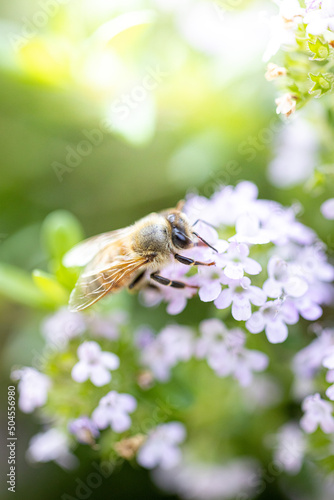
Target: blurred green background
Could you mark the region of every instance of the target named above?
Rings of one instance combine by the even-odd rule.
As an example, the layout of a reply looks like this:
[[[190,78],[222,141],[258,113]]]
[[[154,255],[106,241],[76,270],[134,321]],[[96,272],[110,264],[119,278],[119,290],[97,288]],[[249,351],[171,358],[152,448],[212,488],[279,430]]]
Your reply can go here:
[[[172,206],[188,192],[197,191],[208,196],[221,184],[236,184],[241,178],[256,181],[261,197],[275,199],[285,204],[301,201],[304,207],[301,219],[313,227],[329,245],[334,245],[327,237],[330,224],[319,215],[319,203],[328,196],[324,186],[312,197],[309,191],[298,188],[280,191],[267,181],[266,167],[273,154],[273,145],[281,124],[275,113],[275,87],[265,82],[262,56],[268,37],[268,29],[260,14],[265,7],[271,10],[271,2],[241,1],[236,2],[140,0],[132,1],[85,0],[79,1],[14,1],[0,4],[0,139],[1,161],[0,192],[0,261],[31,272],[35,267],[47,270],[46,254],[40,241],[41,224],[49,213],[58,209],[69,210],[80,220],[87,236],[128,225],[149,212]],[[82,449],[82,467],[73,474],[64,473],[54,464],[31,468],[23,457],[29,439],[39,428],[34,418],[18,413],[18,469],[16,498],[57,499],[65,492],[75,497],[75,477],[85,478],[91,470],[90,459]],[[44,313],[38,310],[31,310],[5,297],[3,281],[0,302],[2,364],[2,401],[5,401],[11,366],[31,363],[34,351],[42,347],[39,325]],[[160,495],[144,471],[126,466],[93,493],[96,498],[114,498],[159,499]],[[145,319],[147,312],[134,305],[134,313]],[[5,415],[1,415],[1,432],[5,428]],[[164,323],[159,312],[153,322]],[[274,498],[268,486],[265,498]],[[182,317],[187,321],[189,312]]]

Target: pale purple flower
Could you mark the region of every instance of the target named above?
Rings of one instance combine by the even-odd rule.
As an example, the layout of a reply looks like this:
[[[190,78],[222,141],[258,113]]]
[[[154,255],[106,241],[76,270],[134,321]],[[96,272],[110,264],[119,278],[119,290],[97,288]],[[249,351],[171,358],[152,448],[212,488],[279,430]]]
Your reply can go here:
[[[334,344],[328,348],[328,349],[324,357],[322,362],[323,366],[329,370],[326,375],[326,380],[329,382],[333,383],[334,381]],[[332,385],[326,389],[326,394],[329,399],[334,400],[334,385]]]
[[[321,7],[322,1],[323,0],[305,0],[306,8],[306,12],[308,12],[312,10],[315,10]]]
[[[115,311],[108,315],[103,316],[96,314],[88,318],[89,324],[90,329],[94,335],[94,336],[108,339],[109,340],[115,340],[119,337],[120,331],[121,326],[125,324],[127,320],[127,314],[122,311]]]
[[[307,33],[314,35],[321,35],[325,33],[328,29],[332,31],[334,30],[334,0],[322,0],[320,9],[316,9],[308,10],[307,14],[304,17],[304,23],[307,24]]]
[[[111,391],[101,399],[97,408],[93,411],[92,420],[99,429],[104,429],[109,426],[117,433],[121,433],[127,430],[131,427],[131,419],[128,413],[132,413],[136,409],[137,405],[136,399],[131,394],[121,394],[115,391]]]
[[[325,218],[330,220],[334,220],[334,198],[330,198],[321,205],[320,209],[322,214]]]
[[[199,327],[201,335],[196,344],[195,351],[195,355],[199,358],[204,358],[211,355],[222,342],[224,342],[228,334],[228,331],[225,326],[223,322],[215,318],[205,320],[200,323]]]
[[[293,369],[298,376],[302,378],[312,378],[320,369],[326,356],[334,344],[334,336],[332,330],[324,330],[321,334],[306,347],[296,354],[293,360]]]
[[[158,466],[164,469],[169,469],[175,467],[181,460],[182,455],[178,446],[185,440],[186,432],[184,425],[178,422],[171,422],[157,426],[150,432],[145,442],[141,447],[137,455],[137,460],[140,465],[148,469],[152,469]]]
[[[334,369],[330,369],[326,374],[326,381],[332,384],[333,384],[327,388],[326,393],[327,397],[331,400],[334,400],[334,373]]]
[[[30,441],[27,456],[28,460],[32,462],[44,462],[55,461],[57,464],[66,469],[72,469],[77,466],[78,460],[69,450],[69,439],[63,432],[55,428],[52,428],[47,431],[37,434]]]
[[[30,367],[23,367],[22,369],[16,370],[12,373],[12,380],[19,380],[18,386],[19,396],[18,404],[21,410],[26,413],[31,413],[37,408],[43,406],[47,402],[49,388],[51,387],[51,381],[49,377]]]
[[[300,424],[303,430],[308,433],[314,433],[318,426],[326,433],[330,433],[334,432],[334,418],[332,414],[333,408],[331,403],[322,399],[319,393],[308,396],[303,400],[302,408],[305,413],[300,422]]]
[[[222,282],[226,285],[228,285],[228,288],[224,288],[216,299],[214,303],[217,309],[224,309],[228,307],[232,304],[232,316],[238,321],[247,321],[251,316],[251,303],[257,306],[262,306],[266,301],[267,296],[262,289],[251,285],[251,281],[248,277],[244,277],[238,280],[232,280],[225,277]]]
[[[224,281],[225,276],[223,271],[220,267],[216,265],[217,266],[204,267],[199,267],[198,272],[192,279],[192,284],[198,286],[199,290],[198,291],[199,298],[204,302],[210,302],[216,299],[220,293],[222,288],[221,285]],[[210,260],[218,262],[221,255],[225,252],[229,245],[225,240],[218,240],[215,245],[216,250],[217,249],[218,253],[213,256]],[[200,256],[194,257],[199,260]]]
[[[319,139],[319,135],[316,127],[298,114],[294,120],[284,125],[277,135],[277,144],[275,150],[275,156],[269,165],[268,176],[272,184],[280,188],[289,188],[302,183],[311,177],[318,161]]]
[[[235,225],[236,233],[233,237],[229,238],[229,241],[234,242],[252,244],[268,244],[271,240],[271,235],[268,230],[262,228],[261,225],[260,220],[255,213],[245,213],[238,216]]]
[[[110,382],[111,378],[110,370],[116,370],[119,366],[119,357],[113,353],[101,351],[100,345],[93,341],[86,341],[80,345],[77,351],[79,362],[72,368],[72,378],[77,382],[83,382],[90,379],[93,384],[98,387],[102,386]]]
[[[280,343],[285,341],[288,335],[288,331],[287,324],[291,325],[297,323],[299,316],[297,311],[286,302],[283,302],[278,299],[273,301],[269,301],[260,308],[260,310],[252,314],[251,318],[246,323],[246,328],[252,333],[259,333],[264,330],[270,343]]]
[[[189,360],[192,355],[194,347],[194,336],[192,330],[189,328],[175,324],[167,326],[155,337],[147,338],[147,342],[143,347],[141,353],[141,363],[151,371],[156,379],[160,381],[167,381],[170,377],[171,369],[179,362]]]
[[[309,295],[308,291],[303,297],[291,301],[300,315],[305,319],[309,321],[314,321],[318,319],[322,316],[323,312],[322,308],[315,302],[313,300],[310,293]]]
[[[302,245],[310,245],[315,239],[315,234],[313,230],[296,220],[296,215],[293,207],[287,209],[278,204],[274,204],[265,200],[259,200],[258,205],[264,210],[268,204],[272,209],[268,211],[264,211],[263,227],[271,234],[271,239],[274,244],[280,246],[293,242]]]
[[[97,438],[99,435],[99,431],[97,427],[93,421],[87,416],[83,416],[71,421],[68,426],[69,430],[77,439],[81,443],[86,444],[90,444],[94,443],[94,438]]]
[[[137,348],[141,350],[145,348],[154,341],[154,340],[156,336],[152,328],[146,325],[143,325],[135,331],[134,336],[134,343]]]
[[[294,255],[293,259],[299,272],[309,284],[316,284],[319,282],[331,282],[334,278],[334,267],[327,261],[327,257],[322,243],[318,242],[313,245],[307,245],[303,248],[295,247],[292,251]]]
[[[244,275],[245,272],[252,275],[255,275],[260,273],[262,269],[261,265],[253,259],[249,258],[249,249],[247,245],[243,243],[232,242],[229,246],[226,253],[220,254],[216,257],[216,263],[218,267],[224,268],[224,273],[228,278],[233,279],[241,279]]]
[[[271,298],[279,298],[283,293],[289,296],[296,297],[301,297],[308,291],[308,284],[302,277],[298,276],[294,266],[279,257],[276,255],[270,258],[267,269],[268,271],[269,278],[264,282],[263,287],[264,292]]]
[[[252,210],[257,198],[258,190],[255,184],[248,181],[244,181],[235,186],[225,186],[213,194],[212,198],[203,203],[203,198],[200,198],[201,202],[198,204],[196,198],[190,198],[190,201],[186,203],[185,209],[186,213],[194,211],[194,217],[202,219],[212,224],[216,227],[225,226],[234,226],[238,217],[244,213]],[[188,203],[191,204],[188,211]]]
[[[277,447],[274,454],[275,461],[281,464],[285,471],[292,475],[298,474],[302,466],[306,449],[306,442],[304,434],[299,428],[297,424],[292,423],[288,423],[280,429],[277,435]]]
[[[268,365],[268,357],[262,352],[255,350],[249,350],[244,347],[245,337],[242,331],[237,329],[235,329],[230,331],[225,343],[223,343],[213,352],[208,357],[208,363],[218,376],[225,377],[230,375],[239,381],[241,386],[247,386],[252,382],[253,372],[263,371]],[[240,343],[239,341],[239,340],[243,334],[243,338]]]
[[[330,347],[329,347],[323,360],[323,366],[329,369],[334,369],[334,345]]]
[[[196,353],[199,358],[206,358],[209,366],[213,369],[218,376],[225,377],[230,375],[239,381],[241,386],[246,386],[250,384],[253,376],[253,372],[262,371],[268,366],[268,357],[260,351],[245,349],[246,336],[241,329],[233,329],[227,332],[223,323],[215,319],[201,321],[200,328],[202,335],[197,344]]]
[[[76,313],[70,312],[67,307],[63,307],[54,314],[46,318],[42,324],[42,332],[47,341],[58,349],[61,350],[67,347],[68,341],[83,334],[87,329],[84,315],[80,312]]]

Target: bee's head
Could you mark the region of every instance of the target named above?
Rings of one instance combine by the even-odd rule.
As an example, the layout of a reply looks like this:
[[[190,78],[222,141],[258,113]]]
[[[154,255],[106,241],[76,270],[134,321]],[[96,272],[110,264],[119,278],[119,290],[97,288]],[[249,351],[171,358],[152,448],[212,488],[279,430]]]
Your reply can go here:
[[[181,211],[175,210],[169,213],[166,217],[169,223],[171,228],[171,232],[172,240],[174,246],[179,249],[186,249],[190,248],[194,245],[193,238],[189,223],[187,217]]]

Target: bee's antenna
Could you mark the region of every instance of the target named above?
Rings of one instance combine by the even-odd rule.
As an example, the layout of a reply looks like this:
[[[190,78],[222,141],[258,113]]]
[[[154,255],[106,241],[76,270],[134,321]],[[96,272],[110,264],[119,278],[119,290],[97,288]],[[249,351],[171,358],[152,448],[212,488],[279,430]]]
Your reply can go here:
[[[199,223],[200,222],[201,222],[213,228],[214,230],[215,228],[216,227],[212,224],[202,219],[197,219],[192,226],[193,227]]]
[[[209,247],[217,253],[218,253],[218,250],[215,248],[205,240],[197,233],[196,232],[192,232],[193,236],[194,235],[200,240],[207,246]]]

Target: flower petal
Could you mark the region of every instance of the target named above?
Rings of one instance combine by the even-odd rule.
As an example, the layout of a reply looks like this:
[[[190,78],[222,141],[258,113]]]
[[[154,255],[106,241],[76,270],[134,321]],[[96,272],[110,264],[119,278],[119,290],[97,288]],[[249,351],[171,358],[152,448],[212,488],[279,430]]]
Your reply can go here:
[[[220,294],[216,299],[214,303],[218,310],[219,309],[224,309],[230,306],[232,302],[232,294],[231,289],[227,288],[223,290],[222,290]]]
[[[109,352],[103,352],[100,357],[101,361],[104,366],[110,370],[114,370],[118,368],[120,364],[120,362],[119,358],[116,354]]]
[[[264,282],[263,287],[264,292],[266,293],[268,297],[273,298],[279,298],[282,293],[282,287],[280,283],[274,279],[270,278]]]
[[[199,295],[200,299],[204,302],[210,302],[216,299],[219,295],[221,291],[221,284],[217,281],[212,281],[201,287],[199,291]]]
[[[246,258],[244,261],[244,268],[245,272],[252,275],[256,275],[260,273],[262,271],[262,267],[261,266],[258,262],[253,259],[249,258]]]
[[[266,294],[261,288],[254,286],[250,286],[248,290],[248,294],[250,302],[256,306],[261,306],[265,303],[267,298]]]
[[[71,373],[73,380],[80,383],[85,381],[88,379],[89,375],[89,369],[86,363],[81,361],[79,361],[73,368]]]
[[[232,306],[232,316],[238,321],[244,321],[248,320],[251,316],[251,308],[250,301],[246,298],[234,298]]]
[[[224,274],[229,278],[234,279],[240,279],[244,276],[243,265],[240,263],[230,262],[229,261],[224,270]]]
[[[110,382],[111,378],[111,375],[109,371],[102,366],[100,366],[102,365],[91,368],[90,380],[95,386],[100,387]]]
[[[171,315],[176,315],[182,312],[185,308],[187,304],[187,300],[185,296],[180,296],[180,294],[177,298],[176,296],[175,299],[170,302],[169,303],[166,309],[167,313]]]
[[[307,291],[308,289],[308,285],[306,281],[301,278],[294,276],[293,278],[292,276],[284,286],[284,288],[287,294],[293,297],[300,297],[304,295]]]
[[[108,409],[107,409],[103,407],[97,407],[93,412],[92,416],[92,420],[99,429],[104,429],[108,427],[109,423],[109,418]]]
[[[253,313],[246,323],[246,328],[252,333],[259,333],[264,330],[265,326],[265,321],[263,315],[260,311],[256,311],[258,312]]]
[[[121,433],[127,430],[131,427],[131,419],[126,413],[114,410],[110,416],[111,424],[112,429],[117,433]]]
[[[285,341],[288,335],[288,329],[286,325],[281,321],[276,319],[268,322],[266,327],[265,329],[266,335],[269,341],[270,342],[274,344],[279,343],[281,343]]]

